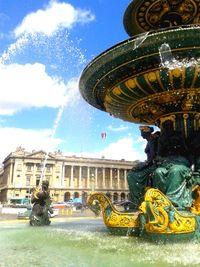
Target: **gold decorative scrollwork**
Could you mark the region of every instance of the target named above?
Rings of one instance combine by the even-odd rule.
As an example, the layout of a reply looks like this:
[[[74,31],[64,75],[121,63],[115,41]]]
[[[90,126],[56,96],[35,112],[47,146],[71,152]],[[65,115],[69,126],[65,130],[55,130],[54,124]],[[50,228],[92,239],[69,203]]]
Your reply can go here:
[[[91,194],[88,200],[88,206],[91,210],[95,212],[95,205],[97,205],[96,201],[98,201],[103,217],[105,225],[109,227],[126,228],[134,228],[138,227],[139,224],[138,219],[139,212],[121,212],[117,211],[113,205],[110,200],[105,194],[101,193],[94,193],[92,194]]]
[[[145,216],[146,220],[145,227],[146,232],[158,233],[169,234],[175,234],[190,233],[195,231],[195,219],[193,215],[179,212],[165,195],[157,189],[152,188],[147,191],[145,195],[144,202],[141,204],[140,209],[141,213]]]
[[[162,130],[162,125],[165,121],[169,120],[173,122],[173,127],[175,131],[175,127],[176,117],[175,115],[169,115],[171,116],[167,116],[160,118],[160,127]]]
[[[194,121],[194,129],[196,132],[199,128],[200,124],[200,113],[196,113],[198,114],[195,114]]]
[[[196,196],[192,204],[191,211],[193,213],[197,215],[200,215],[200,186],[198,185],[197,185],[193,188],[193,192],[194,192]]]
[[[171,0],[167,0],[163,1],[159,0],[155,1],[151,0],[149,1],[143,1],[140,5],[137,11],[137,22],[140,26],[140,27],[146,31],[148,31],[151,29],[156,29],[162,27],[169,27],[192,23],[195,23],[198,17],[199,1],[195,0],[182,0],[184,1],[176,0],[178,1]]]
[[[36,199],[38,199],[38,193],[40,192],[41,188],[40,187],[36,187],[36,189],[35,187],[32,193],[32,197]]]

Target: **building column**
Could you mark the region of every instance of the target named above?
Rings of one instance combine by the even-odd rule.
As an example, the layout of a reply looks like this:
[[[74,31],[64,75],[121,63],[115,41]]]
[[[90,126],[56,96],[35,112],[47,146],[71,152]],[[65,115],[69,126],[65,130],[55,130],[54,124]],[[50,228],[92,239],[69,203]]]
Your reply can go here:
[[[65,168],[64,161],[62,165],[61,178],[61,187],[64,187],[64,178],[65,172]]]
[[[36,167],[36,163],[34,163],[33,166],[33,170],[31,179],[30,183],[30,187],[33,187],[35,179]],[[50,182],[50,181],[49,180],[49,182]]]
[[[105,169],[104,166],[102,172],[103,170],[103,181],[102,186],[104,190],[106,188],[105,181]]]
[[[117,189],[120,189],[120,171],[121,170],[117,169]]]
[[[113,203],[113,197],[114,199],[113,193],[113,191],[110,196],[111,203],[112,201]]]
[[[124,170],[124,183],[125,189],[128,189],[127,180],[127,170]]]
[[[74,186],[73,180],[73,176],[74,166],[71,166],[71,171],[70,184],[70,188],[73,188]]]
[[[98,168],[96,166],[95,171],[95,189],[99,188],[98,187],[98,178],[97,180],[98,176],[97,178],[98,170]]]
[[[92,172],[91,178],[91,182],[90,187],[92,194],[95,190],[95,176]]]
[[[91,168],[87,167],[87,187],[89,190],[90,186],[90,169]]]
[[[14,163],[12,162],[10,166],[12,166],[10,168],[10,172],[8,182],[8,186],[14,186],[15,188],[15,179],[13,174],[14,170]]]
[[[82,166],[79,166],[79,186],[77,187],[82,188]]]
[[[113,186],[113,175],[112,168],[110,168],[110,187],[112,190]]]

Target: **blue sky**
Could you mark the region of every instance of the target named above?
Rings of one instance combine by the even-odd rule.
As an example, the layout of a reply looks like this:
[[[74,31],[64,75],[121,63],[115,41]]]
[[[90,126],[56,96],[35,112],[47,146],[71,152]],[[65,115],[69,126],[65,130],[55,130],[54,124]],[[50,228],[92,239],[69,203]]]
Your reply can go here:
[[[143,151],[145,143],[140,136],[138,126],[112,117],[108,114],[92,107],[82,99],[78,89],[78,83],[81,72],[90,61],[99,54],[110,47],[128,38],[123,26],[123,14],[131,0],[63,0],[56,1],[42,0],[22,0],[18,1],[8,0],[0,0],[0,86],[1,90],[0,105],[0,163],[11,152],[20,146],[30,152],[34,150],[43,150],[47,152],[53,152],[59,149],[66,155],[73,155],[91,157],[104,157],[110,159],[143,160],[145,156]],[[102,139],[100,134],[106,132],[106,138]]]

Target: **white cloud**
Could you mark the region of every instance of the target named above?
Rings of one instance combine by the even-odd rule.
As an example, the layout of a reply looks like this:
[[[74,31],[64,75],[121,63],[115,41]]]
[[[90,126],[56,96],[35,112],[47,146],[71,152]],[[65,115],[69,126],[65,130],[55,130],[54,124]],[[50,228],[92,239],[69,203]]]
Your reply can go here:
[[[117,132],[125,131],[129,129],[129,127],[127,126],[121,125],[118,127],[114,127],[111,125],[109,125],[108,128],[110,131]]]
[[[105,157],[107,159],[114,159],[119,160],[123,159],[133,161],[138,160],[143,161],[147,158],[144,152],[144,143],[145,141],[139,138],[137,141],[130,137],[126,137],[122,139],[121,139],[116,142],[110,143],[106,148],[101,151],[96,152],[92,153],[83,152],[81,153],[68,153],[68,155],[74,155],[86,157],[97,158]]]
[[[12,128],[1,127],[0,130],[0,148],[1,146],[0,154],[0,163],[4,162],[3,161],[10,153],[15,151],[17,147],[22,146],[26,151],[30,152],[33,150],[43,150],[47,152],[52,152],[58,149],[56,148],[63,143],[63,140],[54,137],[54,129],[32,130],[30,129]],[[128,137],[119,140],[116,142],[111,143],[104,149],[100,151],[91,153],[85,152],[77,153],[71,152],[67,152],[63,151],[63,155],[67,155],[71,156],[74,155],[82,157],[97,158],[102,158],[119,160],[123,159],[131,161],[139,160],[143,162],[146,158],[144,151],[144,139],[141,143],[141,139],[138,139],[138,143],[132,138]],[[5,140],[10,140],[6,143]]]
[[[41,9],[29,14],[25,17],[20,25],[16,28],[14,32],[17,38],[23,34],[30,34],[39,33],[47,35],[51,35],[55,32],[60,28],[70,28],[77,23],[86,23],[94,20],[94,15],[88,10],[75,9],[71,4],[67,3],[59,3],[55,1],[50,1],[49,5],[45,9]]]
[[[0,65],[0,88],[4,88],[1,92],[0,105],[0,115],[11,115],[21,110],[28,108],[35,107],[39,108],[44,107],[58,108],[60,106],[71,103],[79,98],[78,85],[78,78],[72,78],[66,85],[62,81],[56,77],[51,77],[46,73],[44,65],[36,63],[31,65],[32,64],[21,65],[17,64],[7,65]]]
[[[35,130],[16,128],[0,128],[0,148],[1,146],[0,155],[0,164],[10,153],[15,151],[17,147],[21,146],[21,147],[25,148],[25,150],[30,152],[33,150],[43,150],[47,152],[51,152],[55,150],[58,145],[62,143],[62,139],[54,138],[52,135],[52,130],[47,129],[43,130]]]

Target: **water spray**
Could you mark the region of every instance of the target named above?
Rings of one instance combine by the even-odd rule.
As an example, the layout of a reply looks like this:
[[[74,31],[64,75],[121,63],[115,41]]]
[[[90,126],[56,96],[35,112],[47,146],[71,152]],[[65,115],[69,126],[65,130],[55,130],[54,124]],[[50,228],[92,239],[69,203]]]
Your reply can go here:
[[[50,137],[52,138],[54,137],[60,121],[65,107],[66,103],[65,103],[61,105],[58,111],[55,121],[53,125],[53,127]],[[49,153],[48,151],[45,155],[45,156],[42,166],[42,173],[41,173],[39,185],[41,185],[44,178],[46,167],[47,160],[48,160]]]
[[[7,50],[3,52],[2,56],[0,58],[0,64],[3,64],[10,59],[11,54],[12,56],[16,54],[16,52],[19,52],[29,41],[29,39],[27,35],[23,35],[23,36],[19,38],[16,42],[10,45]]]

